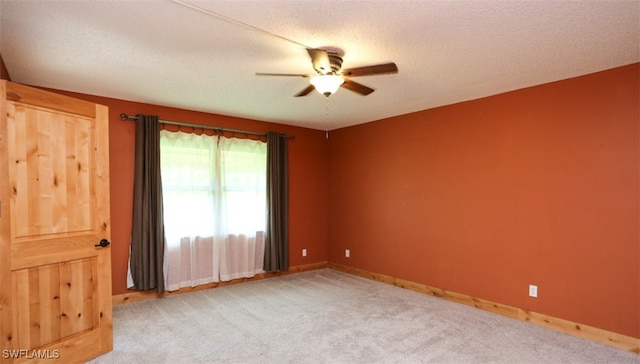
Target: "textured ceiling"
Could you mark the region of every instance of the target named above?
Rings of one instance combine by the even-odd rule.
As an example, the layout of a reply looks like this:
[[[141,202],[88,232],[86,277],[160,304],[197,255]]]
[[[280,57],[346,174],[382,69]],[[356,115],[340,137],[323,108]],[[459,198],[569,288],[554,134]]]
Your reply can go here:
[[[0,53],[14,82],[129,100],[319,129],[333,129],[482,97],[634,63],[640,61],[640,1],[497,1],[317,1],[311,0],[227,1],[21,1],[0,0]],[[399,74],[358,77],[354,80],[375,89],[371,95],[362,96],[344,89],[327,98],[315,92],[303,97],[292,97],[309,84],[306,78],[256,76],[254,72],[309,73],[313,70],[305,47],[333,46],[345,50],[343,69],[394,61],[398,66]]]

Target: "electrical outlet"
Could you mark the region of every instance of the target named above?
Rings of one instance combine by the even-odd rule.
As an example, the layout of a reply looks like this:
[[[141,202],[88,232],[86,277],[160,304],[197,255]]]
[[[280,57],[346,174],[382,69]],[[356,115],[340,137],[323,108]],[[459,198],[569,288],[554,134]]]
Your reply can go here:
[[[538,287],[535,285],[529,285],[529,296],[532,297],[538,297]]]
[[[350,251],[351,250],[347,249],[345,251],[345,257],[348,258],[350,257]]]
[[[302,249],[302,256],[305,257],[307,256],[307,249]]]

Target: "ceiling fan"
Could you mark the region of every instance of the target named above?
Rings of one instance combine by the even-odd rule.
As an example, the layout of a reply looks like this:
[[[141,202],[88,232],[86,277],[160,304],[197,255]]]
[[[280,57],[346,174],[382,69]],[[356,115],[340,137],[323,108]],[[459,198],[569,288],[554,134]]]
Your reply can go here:
[[[310,78],[310,85],[295,95],[295,97],[305,96],[315,89],[320,93],[328,97],[334,93],[341,87],[365,96],[370,94],[375,90],[369,87],[351,80],[352,77],[397,73],[398,69],[395,63],[386,63],[368,66],[346,69],[341,69],[342,65],[344,52],[341,49],[332,47],[325,47],[321,48],[306,48],[311,60],[316,74],[297,74],[275,73],[263,73],[257,72],[256,75],[265,76],[288,76]]]

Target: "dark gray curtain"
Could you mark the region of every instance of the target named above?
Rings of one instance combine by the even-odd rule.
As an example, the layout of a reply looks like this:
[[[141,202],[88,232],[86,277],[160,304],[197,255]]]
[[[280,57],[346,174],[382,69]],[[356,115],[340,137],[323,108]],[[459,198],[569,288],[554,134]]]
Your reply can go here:
[[[133,216],[130,261],[130,269],[135,289],[142,290],[156,289],[158,293],[164,292],[163,262],[165,242],[163,220],[162,189],[160,167],[160,128],[158,116],[148,115],[137,115],[135,138],[135,159]]]
[[[288,226],[288,170],[287,139],[286,135],[268,131],[267,138],[267,230],[265,242],[264,270],[271,272],[289,270]]]

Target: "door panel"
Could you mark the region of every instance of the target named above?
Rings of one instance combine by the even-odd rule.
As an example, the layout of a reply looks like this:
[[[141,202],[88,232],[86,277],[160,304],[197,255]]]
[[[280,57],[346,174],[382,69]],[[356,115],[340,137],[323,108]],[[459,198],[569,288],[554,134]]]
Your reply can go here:
[[[8,153],[13,163],[9,163],[9,175],[15,198],[11,200],[13,215],[12,239],[38,237],[62,233],[85,232],[92,228],[92,220],[91,177],[89,169],[93,163],[91,156],[91,134],[92,119],[61,112],[56,112],[27,105],[8,103],[8,114],[13,116],[14,120],[8,124]]]
[[[0,268],[1,362],[43,361],[82,362],[112,349],[110,247],[96,247],[101,239],[110,240],[108,150],[108,109],[103,106],[8,82],[2,81],[1,85],[3,98],[0,113]]]
[[[16,314],[15,338],[18,342],[18,347],[31,350],[68,336],[80,333],[96,326],[95,315],[97,302],[93,298],[95,289],[94,276],[95,259],[81,259],[67,262],[17,270],[12,274]]]

